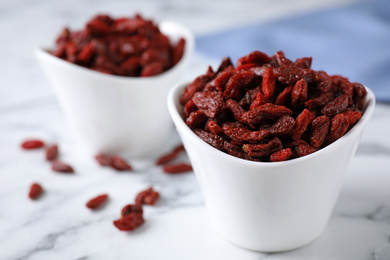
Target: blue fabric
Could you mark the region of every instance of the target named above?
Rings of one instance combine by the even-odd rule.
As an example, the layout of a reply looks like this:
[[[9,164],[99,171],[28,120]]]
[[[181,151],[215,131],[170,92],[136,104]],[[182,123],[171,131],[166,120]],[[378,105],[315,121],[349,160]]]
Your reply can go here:
[[[197,51],[201,54],[218,59],[228,56],[234,61],[254,50],[259,50],[271,55],[277,51],[282,50],[289,59],[294,59],[307,56],[313,57],[312,69],[323,70],[331,74],[339,74],[355,82],[359,82],[373,90],[378,101],[390,102],[390,0],[368,0],[341,7],[303,15],[298,17],[289,18],[266,24],[256,24],[241,28],[237,28],[209,35],[197,37]]]

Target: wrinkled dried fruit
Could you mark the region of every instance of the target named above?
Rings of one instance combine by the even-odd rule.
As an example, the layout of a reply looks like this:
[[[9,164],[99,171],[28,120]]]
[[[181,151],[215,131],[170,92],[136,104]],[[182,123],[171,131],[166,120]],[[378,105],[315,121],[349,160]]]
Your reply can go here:
[[[49,147],[46,150],[46,160],[51,161],[57,159],[58,155],[58,147],[57,145],[53,145]]]
[[[313,118],[311,113],[308,109],[304,109],[301,114],[299,114],[295,121],[294,127],[293,128],[290,133],[291,138],[294,140],[298,140],[300,139],[302,134],[306,131]]]
[[[41,185],[37,183],[33,183],[30,188],[29,195],[30,199],[34,200],[39,198],[43,192],[43,189]]]
[[[283,145],[280,139],[276,137],[273,138],[275,139],[273,139],[267,143],[263,144],[244,144],[243,147],[243,151],[247,154],[252,157],[262,157],[270,155],[270,154],[283,148]]]
[[[170,152],[160,157],[156,160],[156,165],[162,165],[173,160],[178,157],[178,155],[182,152],[186,150],[182,144],[176,147]]]
[[[191,165],[184,163],[178,163],[176,164],[169,164],[164,166],[163,169],[164,172],[170,174],[175,174],[182,173],[186,172],[191,171],[193,170]]]
[[[136,196],[135,203],[137,205],[147,204],[148,205],[154,205],[159,198],[159,193],[155,191],[154,191],[152,187],[149,188],[141,192]]]
[[[69,165],[63,162],[59,161],[54,161],[51,166],[51,169],[56,172],[67,173],[74,173],[74,172],[73,168]]]
[[[279,51],[270,57],[262,52],[255,51],[238,59],[236,68],[228,57],[223,60],[216,73],[209,67],[205,74],[199,76],[191,83],[187,85],[180,97],[180,103],[184,106],[183,113],[183,118],[188,126],[204,141],[217,149],[236,157],[259,162],[272,162],[288,160],[307,155],[321,149],[345,134],[362,116],[365,98],[367,91],[361,83],[351,83],[348,79],[338,75],[330,76],[325,72],[311,69],[312,57],[297,58],[294,62],[285,57],[283,52]]]
[[[100,164],[98,165],[105,166],[109,166],[111,163],[111,156],[104,154],[99,154],[95,156],[96,161]]]
[[[127,205],[121,210],[122,215],[121,215],[120,219],[113,221],[114,226],[118,228],[119,230],[124,231],[131,231],[142,225],[144,222],[142,207],[137,205]]]
[[[292,150],[289,148],[285,148],[271,154],[270,157],[270,161],[272,162],[285,161],[290,158],[292,154]]]
[[[117,155],[115,155],[111,157],[111,159],[110,166],[115,169],[119,171],[131,171],[132,169],[132,167],[121,157]]]
[[[24,141],[21,145],[21,147],[24,149],[37,149],[43,147],[45,145],[43,141],[36,139],[31,139]]]
[[[102,194],[90,200],[86,203],[86,207],[91,209],[95,209],[99,207],[108,199],[108,195],[106,194]]]
[[[322,145],[328,133],[330,124],[330,119],[325,115],[315,118],[312,122],[312,124],[310,134],[310,143],[313,147],[318,148]]]

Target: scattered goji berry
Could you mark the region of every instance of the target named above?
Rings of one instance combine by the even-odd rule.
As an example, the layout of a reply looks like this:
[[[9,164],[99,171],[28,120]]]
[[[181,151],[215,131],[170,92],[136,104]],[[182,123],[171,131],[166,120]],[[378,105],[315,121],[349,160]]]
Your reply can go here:
[[[58,146],[56,145],[52,145],[46,149],[46,160],[51,161],[55,160],[56,158],[57,160],[58,154]]]
[[[178,163],[176,164],[170,164],[164,165],[163,170],[165,173],[172,174],[185,173],[183,172],[193,171],[192,166],[186,163]]]
[[[148,205],[154,205],[159,198],[160,197],[159,193],[152,189],[154,188],[151,187],[147,189],[143,191],[142,191],[136,196],[135,203],[137,205],[147,204]]]
[[[132,167],[121,157],[117,155],[113,155],[115,156],[111,156],[110,166],[114,169],[118,170],[119,171],[132,171]]]
[[[170,152],[160,157],[156,160],[156,165],[162,165],[173,160],[178,157],[181,152],[185,151],[184,145],[181,144],[176,147]]]
[[[26,150],[33,149],[38,149],[44,146],[45,144],[42,140],[34,139],[30,139],[23,142],[22,141],[21,147],[24,149],[28,149]]]
[[[43,189],[41,185],[37,183],[33,183],[30,188],[29,195],[30,199],[34,199],[32,200],[38,199],[38,197],[40,197],[43,192]]]
[[[67,173],[74,173],[74,172],[73,168],[69,165],[63,162],[59,161],[53,161],[51,165],[51,169],[56,172]]]
[[[90,200],[86,203],[86,207],[90,208],[91,209],[95,209],[99,207],[108,199],[108,195],[106,194],[102,194]]]

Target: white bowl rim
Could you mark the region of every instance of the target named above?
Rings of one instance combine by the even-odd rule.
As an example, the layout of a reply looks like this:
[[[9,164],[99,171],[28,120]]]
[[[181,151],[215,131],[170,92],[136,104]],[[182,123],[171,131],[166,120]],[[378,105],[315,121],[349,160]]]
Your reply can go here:
[[[124,82],[133,82],[154,83],[164,78],[169,76],[173,73],[187,61],[189,60],[193,52],[195,43],[195,39],[193,33],[186,27],[178,23],[173,22],[169,21],[163,21],[158,24],[159,28],[166,26],[171,26],[177,28],[181,35],[186,41],[185,51],[181,59],[178,63],[168,70],[160,74],[154,76],[146,77],[136,77],[124,76],[108,74],[93,70],[67,61],[63,59],[57,57],[53,55],[48,52],[48,48],[37,47],[34,51],[36,57],[40,57],[48,60],[59,65],[67,67],[69,69],[78,70],[88,75],[100,78],[103,80],[108,80]],[[169,37],[169,33],[165,33],[168,37]]]
[[[199,143],[206,149],[215,154],[215,156],[235,161],[240,164],[245,164],[251,167],[279,167],[292,165],[298,163],[302,163],[307,160],[320,156],[324,153],[332,152],[332,150],[344,145],[352,139],[358,132],[363,130],[363,129],[372,115],[375,104],[375,96],[371,89],[364,87],[367,91],[365,106],[363,114],[359,120],[347,133],[337,140],[329,145],[311,154],[301,157],[289,160],[278,162],[262,162],[252,161],[236,157],[217,149],[204,141],[193,132],[185,123],[175,105],[181,106],[178,98],[180,93],[188,83],[186,83],[180,83],[175,85],[170,91],[168,95],[168,108],[172,118],[176,125],[176,128],[180,128],[184,130],[186,135],[187,135],[192,139]]]

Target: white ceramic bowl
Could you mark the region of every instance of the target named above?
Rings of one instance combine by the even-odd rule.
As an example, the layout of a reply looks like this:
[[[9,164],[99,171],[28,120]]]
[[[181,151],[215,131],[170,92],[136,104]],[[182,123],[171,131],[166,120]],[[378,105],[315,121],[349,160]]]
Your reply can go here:
[[[194,49],[194,38],[192,33],[186,28],[178,24],[170,22],[163,22],[159,24],[160,30],[169,37],[171,41],[175,42],[182,36],[186,41],[184,55],[178,64],[169,70],[157,76],[143,78],[108,75],[67,62],[52,55],[43,49],[38,49],[34,52],[54,90],[57,99],[63,111],[79,140],[90,153],[95,154],[100,152],[125,154],[131,156],[142,156],[154,150],[165,142],[172,125],[166,105],[166,99],[169,89],[175,84],[180,81]]]
[[[236,245],[256,251],[274,252],[294,249],[308,244],[320,235],[326,226],[339,193],[343,178],[346,174],[348,165],[355,153],[363,130],[372,114],[375,102],[375,98],[372,91],[368,89],[365,112],[357,124],[344,136],[330,145],[312,154],[299,158],[283,162],[268,163],[264,162],[255,162],[234,157],[216,149],[199,138],[185,123],[182,118],[182,107],[179,102],[179,98],[185,86],[181,84],[174,87],[168,95],[168,105],[169,111],[188,154],[201,188],[211,223],[211,226],[227,240]]]

